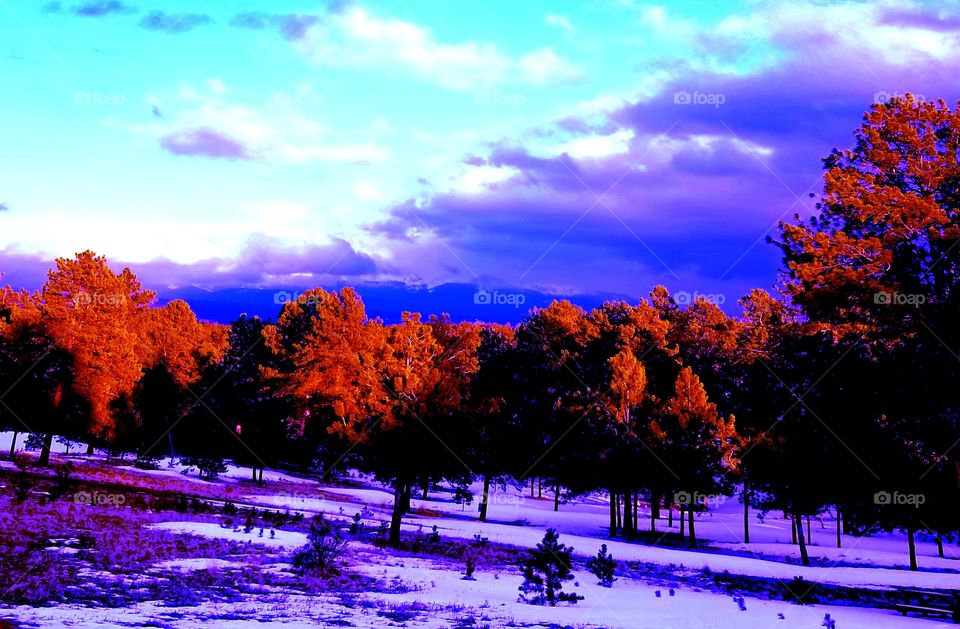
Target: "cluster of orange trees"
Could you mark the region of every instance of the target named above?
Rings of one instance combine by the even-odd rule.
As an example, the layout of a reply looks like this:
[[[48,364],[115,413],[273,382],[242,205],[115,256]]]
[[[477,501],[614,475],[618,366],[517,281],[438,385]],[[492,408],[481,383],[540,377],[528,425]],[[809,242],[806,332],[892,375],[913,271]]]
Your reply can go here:
[[[487,519],[491,485],[546,480],[558,507],[562,497],[600,489],[610,495],[610,534],[636,535],[640,500],[650,504],[654,529],[662,508],[681,507],[681,519],[695,542],[695,514],[734,492],[744,504],[744,537],[750,538],[746,506],[789,513],[806,562],[802,518],[830,510],[848,532],[901,528],[909,534],[912,567],[915,534],[931,534],[942,543],[958,531],[958,401],[954,385],[960,373],[960,333],[955,324],[960,308],[960,165],[960,116],[941,103],[920,103],[909,97],[876,106],[865,117],[853,150],[835,151],[826,161],[825,192],[816,218],[782,225],[777,244],[785,254],[781,298],[758,289],[741,298],[736,316],[701,298],[683,307],[661,286],[636,305],[612,301],[588,312],[565,300],[531,312],[518,326],[465,322],[406,313],[392,326],[368,317],[356,291],[311,290],[283,306],[274,322],[243,315],[228,326],[199,322],[183,301],[159,307],[127,268],[118,274],[91,251],[58,261],[38,292],[0,291],[0,377],[9,389],[0,400],[0,422],[13,430],[44,434],[40,463],[47,463],[53,433],[83,438],[115,452],[135,452],[140,465],[174,453],[205,464],[228,457],[257,469],[282,464],[312,466],[325,474],[348,467],[364,468],[396,489],[390,539],[397,544],[412,494],[444,479],[466,490],[475,479],[483,482],[479,517]]]

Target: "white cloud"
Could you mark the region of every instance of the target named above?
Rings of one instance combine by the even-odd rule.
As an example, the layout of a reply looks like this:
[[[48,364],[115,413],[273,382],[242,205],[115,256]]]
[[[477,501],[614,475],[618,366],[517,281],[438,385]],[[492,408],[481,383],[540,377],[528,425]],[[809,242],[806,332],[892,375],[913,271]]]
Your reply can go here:
[[[387,160],[391,153],[385,148],[370,144],[353,144],[333,146],[317,146],[282,143],[276,146],[276,153],[291,163],[303,163],[315,161],[361,164],[379,163]]]
[[[550,14],[545,17],[545,22],[549,25],[556,26],[568,31],[574,30],[574,27],[568,18],[561,15]]]
[[[544,48],[535,52],[526,55],[520,59],[519,64],[520,73],[525,81],[538,85],[571,81],[580,77],[581,73],[577,68],[558,56],[549,48]]]
[[[451,180],[449,188],[453,191],[468,194],[478,194],[488,190],[491,186],[507,181],[515,176],[520,171],[510,167],[499,167],[488,165],[482,165],[476,166],[470,165],[464,167],[460,173]]]
[[[212,78],[207,80],[207,84],[212,91],[218,94],[225,94],[228,92],[228,88],[222,80],[216,78]]]
[[[414,23],[397,19],[377,17],[358,7],[336,14],[314,27],[300,46],[317,62],[331,66],[373,68],[394,71],[399,68],[425,81],[435,83],[450,89],[466,91],[482,89],[507,81],[546,83],[569,80],[579,74],[575,66],[547,48],[514,58],[502,53],[495,44],[470,41],[450,44],[438,41],[432,30]]]
[[[644,7],[641,12],[641,24],[662,31],[666,30],[668,22],[666,9],[658,4],[652,6]]]
[[[373,201],[384,201],[387,197],[376,183],[368,180],[359,180],[354,186],[354,193],[361,199]]]
[[[629,152],[631,140],[635,137],[634,131],[630,129],[621,129],[606,135],[596,134],[586,135],[574,138],[560,144],[549,147],[544,151],[547,156],[557,156],[565,154],[574,159],[600,159]]]
[[[271,98],[264,109],[229,102],[213,85],[206,94],[189,85],[183,85],[173,98],[165,102],[165,119],[142,125],[125,126],[128,130],[160,139],[178,133],[195,129],[210,129],[244,146],[250,154],[259,158],[297,164],[312,162],[327,162],[357,164],[379,163],[390,158],[389,149],[368,139],[369,133],[362,133],[363,141],[353,141],[306,114],[318,109],[308,101],[287,98],[283,99]]]

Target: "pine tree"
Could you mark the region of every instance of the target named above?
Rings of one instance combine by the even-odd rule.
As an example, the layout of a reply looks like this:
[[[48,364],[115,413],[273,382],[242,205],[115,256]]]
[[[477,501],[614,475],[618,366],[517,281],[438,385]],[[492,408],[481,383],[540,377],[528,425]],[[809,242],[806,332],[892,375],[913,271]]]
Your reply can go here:
[[[609,588],[618,579],[614,576],[617,563],[610,554],[607,553],[607,545],[603,543],[596,556],[590,559],[587,564],[588,569],[596,576],[600,585]]]
[[[538,605],[547,604],[554,606],[559,602],[575,603],[584,598],[574,592],[562,592],[563,583],[573,579],[571,554],[573,549],[559,542],[556,530],[551,528],[547,530],[543,539],[535,549],[529,551],[529,556],[522,564],[524,583],[518,588],[521,593],[520,598],[529,603]]]

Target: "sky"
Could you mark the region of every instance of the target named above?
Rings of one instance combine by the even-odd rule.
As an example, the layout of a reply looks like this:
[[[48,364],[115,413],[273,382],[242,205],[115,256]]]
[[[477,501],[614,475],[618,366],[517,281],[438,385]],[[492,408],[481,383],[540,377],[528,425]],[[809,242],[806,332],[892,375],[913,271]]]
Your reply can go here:
[[[659,4],[630,0],[528,2],[366,1],[67,0],[60,2],[0,0],[0,268],[5,283],[36,289],[55,258],[92,248],[118,266],[130,265],[146,286],[161,292],[256,289],[294,292],[316,286],[477,287],[502,300],[526,294],[639,299],[658,283],[686,296],[705,295],[730,309],[752,287],[772,288],[778,279],[779,251],[765,239],[777,235],[777,221],[813,214],[822,179],[822,157],[853,144],[853,131],[872,104],[907,92],[954,106],[960,96],[960,7],[956,2],[682,1]]]

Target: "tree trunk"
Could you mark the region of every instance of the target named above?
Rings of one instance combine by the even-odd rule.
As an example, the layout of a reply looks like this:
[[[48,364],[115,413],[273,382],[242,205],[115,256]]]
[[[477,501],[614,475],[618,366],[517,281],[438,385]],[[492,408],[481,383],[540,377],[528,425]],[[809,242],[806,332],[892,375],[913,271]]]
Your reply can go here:
[[[616,510],[617,524],[617,528],[623,528],[622,506],[623,502],[623,494],[616,494]]]
[[[395,485],[394,504],[388,541],[389,545],[396,547],[400,544],[400,534],[402,519],[404,512],[403,508],[404,502],[409,490],[406,482],[398,479]]]
[[[790,523],[790,527],[792,536],[792,544],[796,545],[798,542],[796,527],[795,523],[792,516],[788,516],[784,511],[784,517],[788,519]]]
[[[91,456],[95,454],[95,449],[94,445],[91,441],[87,446],[86,454],[87,456]]]
[[[263,486],[263,476],[264,468],[260,466],[259,470],[258,481],[257,481],[259,486]]]
[[[662,496],[660,492],[652,492],[651,497],[651,518],[655,520],[660,519],[661,515],[661,504]],[[655,525],[654,528],[655,531]]]
[[[628,491],[623,494],[623,531],[625,536],[629,538],[632,537],[634,529],[632,521],[632,509],[630,505],[631,493]]]
[[[836,535],[837,549],[842,548],[841,529],[841,510],[838,504],[836,508]]]
[[[798,514],[794,516],[794,526],[799,544],[802,564],[805,566],[809,566],[810,562],[804,537],[802,517]]]
[[[673,505],[674,504],[670,503],[667,505],[668,515],[668,528],[672,528],[673,524]]]
[[[535,496],[536,479],[532,477],[531,478],[530,498],[534,498]]]
[[[609,492],[610,499],[609,500],[609,537],[612,538],[616,537],[617,527],[617,502],[616,493],[611,489]]]
[[[811,529],[811,519],[808,514],[806,518],[807,536],[806,540],[808,544],[813,545]]]
[[[689,538],[690,546],[695,547],[697,542],[696,538],[695,527],[695,511],[692,507],[688,509],[688,518]]]
[[[483,481],[483,492],[480,505],[479,516],[479,520],[486,523],[487,517],[488,506],[489,500],[490,479],[488,474],[484,474]]]
[[[634,526],[636,531],[639,531],[639,491],[633,494],[632,500],[633,516],[633,520]]]
[[[685,530],[685,505],[680,503],[679,508],[679,533],[681,540],[684,538]]]
[[[542,499],[542,477],[538,477],[537,483],[538,499]]]
[[[907,531],[909,552],[910,568],[911,571],[917,571],[918,567],[915,541],[914,534],[914,529],[908,526]]]
[[[256,483],[257,479],[256,468],[252,466],[251,469],[251,481]]]
[[[48,466],[49,464],[53,439],[53,432],[47,432],[43,442],[40,456],[37,462],[38,466]]]
[[[559,481],[556,481],[555,486],[554,512],[559,512],[560,497],[561,487]]]
[[[9,453],[9,457],[13,460],[16,450],[16,443],[19,435],[19,431],[14,431]]]
[[[657,503],[653,502],[651,506],[650,528],[651,532],[656,533],[656,523],[658,515],[654,511],[652,505]]]
[[[749,518],[749,501],[750,496],[748,488],[745,482],[742,493],[743,507],[743,521],[744,541],[745,545],[750,543]]]
[[[938,558],[945,558],[944,550],[943,545],[943,540],[942,536],[938,533],[936,540],[938,551]]]

